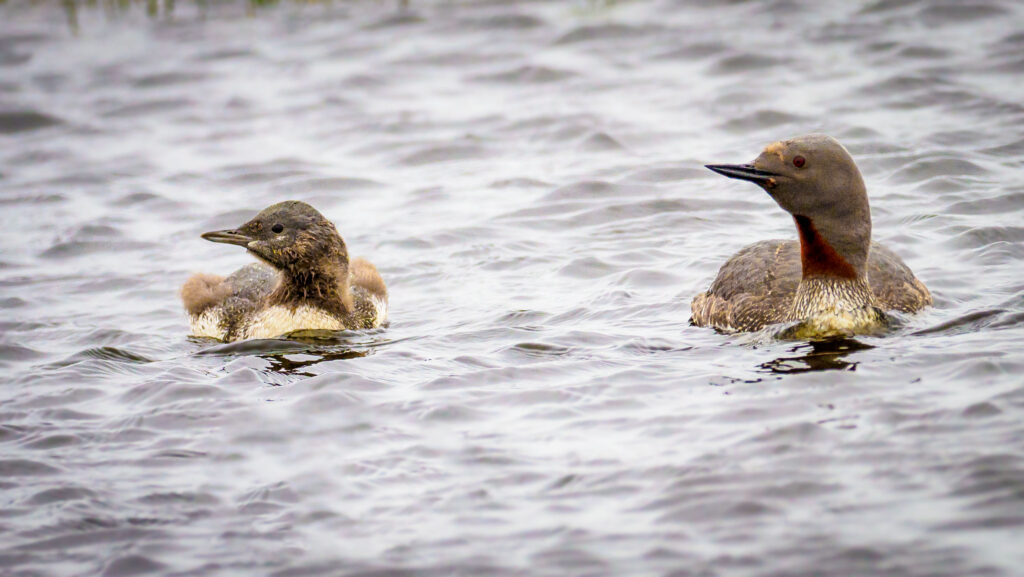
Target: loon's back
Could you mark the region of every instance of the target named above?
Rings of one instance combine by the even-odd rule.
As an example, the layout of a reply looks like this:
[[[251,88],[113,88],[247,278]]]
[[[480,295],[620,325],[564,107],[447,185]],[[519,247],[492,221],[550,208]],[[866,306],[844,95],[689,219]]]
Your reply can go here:
[[[802,277],[801,248],[798,240],[766,240],[746,246],[724,264],[708,291],[698,294],[692,301],[692,323],[699,326],[711,326],[724,331],[755,331],[769,325],[798,319],[789,318],[792,304]],[[870,246],[867,268],[867,275],[876,306],[884,310],[912,313],[932,303],[930,292],[895,253],[874,241]]]

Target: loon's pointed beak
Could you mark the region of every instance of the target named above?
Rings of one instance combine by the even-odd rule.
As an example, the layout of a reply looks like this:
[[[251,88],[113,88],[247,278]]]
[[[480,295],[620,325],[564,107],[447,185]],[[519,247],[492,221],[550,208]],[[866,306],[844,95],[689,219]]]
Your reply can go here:
[[[763,186],[769,186],[774,185],[774,177],[778,176],[777,174],[755,168],[752,164],[720,164],[716,165],[704,165],[709,169],[726,177],[743,180],[750,181]]]
[[[247,247],[254,239],[236,230],[225,230],[221,231],[215,231],[203,233],[201,237],[206,240],[214,242],[230,244]]]

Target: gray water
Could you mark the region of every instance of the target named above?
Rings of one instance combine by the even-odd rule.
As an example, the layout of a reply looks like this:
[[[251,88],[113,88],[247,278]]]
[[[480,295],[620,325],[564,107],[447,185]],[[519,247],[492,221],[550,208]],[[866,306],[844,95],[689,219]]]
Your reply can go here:
[[[0,368],[0,575],[497,575],[1016,576],[1024,570],[1024,6],[1009,0],[833,2],[410,2],[283,3],[275,6],[180,1],[173,5],[14,3],[0,4]],[[761,238],[795,238],[792,220],[755,186],[714,176],[703,163],[749,161],[773,139],[824,131],[846,143],[866,175],[876,237],[903,257],[935,295],[935,305],[888,335],[822,345],[732,336],[688,326],[689,303],[733,252]],[[200,232],[239,225],[267,205],[287,198],[311,202],[337,224],[352,253],[375,261],[391,291],[391,326],[322,340],[221,343],[191,338],[176,291],[191,272],[227,273],[251,261],[240,248],[201,241]]]

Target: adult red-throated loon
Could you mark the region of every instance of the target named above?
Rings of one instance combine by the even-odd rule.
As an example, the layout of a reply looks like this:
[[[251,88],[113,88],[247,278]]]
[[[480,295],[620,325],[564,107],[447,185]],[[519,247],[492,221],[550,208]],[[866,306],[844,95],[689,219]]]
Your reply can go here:
[[[871,219],[867,195],[861,174],[848,151],[834,139],[825,135],[808,135],[770,144],[752,164],[706,166],[713,171],[727,177],[751,181],[762,187],[785,210],[794,216],[800,241],[768,240],[745,247],[724,264],[708,291],[697,295],[692,301],[692,323],[730,332],[758,330],[772,324],[800,321],[800,330],[793,336],[811,338],[874,332],[884,323],[884,311],[914,312],[933,303],[929,291],[895,253],[871,241]]]

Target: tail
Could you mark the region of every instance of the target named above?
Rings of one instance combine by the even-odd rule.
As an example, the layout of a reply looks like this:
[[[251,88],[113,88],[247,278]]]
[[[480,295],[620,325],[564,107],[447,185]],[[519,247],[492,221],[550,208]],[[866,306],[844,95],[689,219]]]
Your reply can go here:
[[[230,289],[224,281],[224,278],[216,275],[197,273],[190,277],[181,288],[180,293],[184,306],[189,315],[197,318],[205,310],[222,302],[230,293]]]
[[[358,286],[369,292],[376,297],[385,301],[387,300],[387,291],[385,283],[374,265],[365,259],[359,258],[354,258],[350,264],[350,282],[351,286]]]

